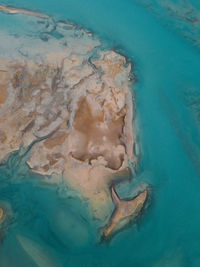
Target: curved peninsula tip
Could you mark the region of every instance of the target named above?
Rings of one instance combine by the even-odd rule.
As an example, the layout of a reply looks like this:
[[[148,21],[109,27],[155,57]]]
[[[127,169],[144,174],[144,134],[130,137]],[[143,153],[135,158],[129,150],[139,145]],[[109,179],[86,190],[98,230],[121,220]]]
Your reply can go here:
[[[136,217],[141,211],[144,206],[148,196],[148,192],[147,189],[140,193],[135,197],[132,199],[124,200],[120,199],[117,193],[112,185],[111,189],[111,193],[113,201],[115,208],[107,226],[102,230],[102,240],[104,240],[108,239],[112,236],[118,231],[120,230],[134,220]]]

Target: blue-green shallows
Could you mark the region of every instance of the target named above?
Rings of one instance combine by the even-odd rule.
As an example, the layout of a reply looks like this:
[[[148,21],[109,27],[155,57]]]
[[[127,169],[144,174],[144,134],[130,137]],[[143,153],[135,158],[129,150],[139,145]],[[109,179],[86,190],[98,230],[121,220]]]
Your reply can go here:
[[[200,66],[199,33],[194,31],[192,39],[188,37],[195,27],[183,16],[176,17],[175,13],[171,14],[166,6],[179,5],[180,10],[186,2],[192,5],[194,1],[167,1],[101,0],[97,1],[91,0],[36,0],[32,1],[20,0],[3,0],[2,4],[39,11],[51,15],[56,19],[70,20],[87,28],[97,34],[108,47],[121,47],[121,51],[133,60],[135,73],[138,79],[133,89],[136,97],[137,111],[136,121],[141,153],[139,179],[148,183],[152,186],[152,200],[150,205],[138,222],[116,235],[110,243],[99,244],[94,223],[87,213],[87,208],[73,192],[68,192],[68,187],[61,182],[58,186],[46,186],[42,181],[42,177],[29,173],[25,164],[20,161],[19,154],[13,154],[6,165],[0,167],[0,201],[2,206],[8,210],[8,217],[1,227],[0,266],[5,267],[25,267],[29,266],[52,267],[62,266],[71,267],[91,267],[96,266],[129,267],[200,267],[200,259],[200,143],[199,132]],[[3,17],[0,26],[10,27],[9,23]],[[120,193],[125,194],[128,189],[123,187]],[[82,242],[86,236],[87,242]],[[197,4],[193,8],[200,8]]]

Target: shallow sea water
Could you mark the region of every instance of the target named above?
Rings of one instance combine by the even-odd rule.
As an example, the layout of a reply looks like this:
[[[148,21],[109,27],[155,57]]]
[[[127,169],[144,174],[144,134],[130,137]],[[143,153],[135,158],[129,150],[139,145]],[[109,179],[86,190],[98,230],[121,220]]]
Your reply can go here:
[[[0,166],[0,202],[7,207],[9,214],[8,219],[2,226],[0,253],[0,266],[5,267],[48,266],[91,267],[95,266],[132,267],[185,267],[189,266],[200,267],[200,207],[200,132],[199,117],[200,107],[198,103],[200,86],[200,49],[190,40],[186,39],[175,23],[172,17],[169,25],[167,21],[168,17],[164,20],[152,10],[134,0],[101,0],[97,1],[87,0],[83,1],[77,0],[37,0],[33,1],[17,0],[8,0],[0,3],[42,12],[53,16],[57,19],[68,19],[84,26],[97,34],[108,47],[113,47],[126,54],[134,63],[134,70],[138,80],[134,87],[137,108],[136,121],[141,158],[139,171],[137,175],[141,182],[149,183],[152,187],[152,200],[150,205],[138,222],[116,235],[110,243],[99,244],[92,220],[87,213],[87,205],[61,181],[57,186],[47,186],[42,181],[42,177],[31,174],[18,153],[11,155],[6,165]],[[176,2],[180,5],[185,1],[165,1]],[[166,15],[163,8],[161,14]],[[159,5],[155,8],[159,11]],[[126,193],[124,188],[122,194]],[[194,39],[199,37],[194,35]]]

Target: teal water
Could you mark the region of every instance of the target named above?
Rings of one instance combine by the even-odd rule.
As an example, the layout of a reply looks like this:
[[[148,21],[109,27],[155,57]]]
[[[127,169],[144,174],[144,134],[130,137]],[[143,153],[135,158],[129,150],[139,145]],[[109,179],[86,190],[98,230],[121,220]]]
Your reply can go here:
[[[0,169],[0,201],[10,209],[8,219],[2,226],[2,244],[0,248],[0,267],[20,266],[62,266],[77,267],[88,266],[161,267],[166,266],[175,267],[200,266],[200,248],[199,244],[200,236],[200,146],[199,129],[200,51],[197,45],[179,32],[179,28],[173,26],[173,21],[168,24],[148,8],[134,0],[103,0],[95,1],[65,0],[53,1],[37,0],[30,2],[23,0],[9,0],[0,3],[31,9],[52,15],[57,19],[68,19],[82,25],[96,33],[108,46],[117,48],[133,60],[135,70],[138,80],[134,88],[136,97],[138,138],[140,146],[141,160],[137,178],[152,185],[152,202],[140,220],[135,224],[116,235],[110,243],[99,245],[92,224],[92,220],[87,214],[87,203],[83,203],[73,192],[68,192],[68,187],[62,181],[56,186],[46,186],[42,181],[42,177],[35,177],[30,173],[18,154],[12,156],[6,165],[2,165]],[[179,1],[180,5],[185,1]],[[162,8],[162,14],[166,14]],[[194,39],[199,37],[194,35]]]

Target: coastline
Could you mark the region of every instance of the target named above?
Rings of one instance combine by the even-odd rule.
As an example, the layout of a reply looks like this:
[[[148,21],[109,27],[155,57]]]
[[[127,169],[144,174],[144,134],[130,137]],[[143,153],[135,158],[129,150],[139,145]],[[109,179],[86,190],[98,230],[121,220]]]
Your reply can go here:
[[[6,91],[1,101],[4,117],[0,120],[1,128],[4,129],[6,123],[10,137],[1,132],[3,147],[1,154],[1,160],[14,150],[19,149],[21,142],[26,147],[35,141],[34,145],[31,149],[31,155],[27,162],[32,171],[45,175],[62,174],[72,187],[81,192],[84,198],[89,199],[94,217],[104,221],[109,219],[112,200],[109,189],[109,185],[119,173],[129,167],[128,161],[136,162],[137,158],[134,153],[133,107],[130,78],[132,67],[123,56],[111,50],[103,51],[99,50],[98,58],[93,59],[91,54],[100,43],[81,28],[80,33],[85,35],[78,38],[84,43],[82,47],[75,45],[76,39],[71,38],[69,48],[59,48],[59,52],[52,51],[42,57],[46,59],[39,63],[25,58],[18,62],[3,61],[1,72],[1,82]],[[12,14],[21,13],[46,18],[34,12],[18,9],[9,8],[0,6],[0,10]],[[42,117],[51,105],[56,113],[45,121]],[[12,107],[13,103],[17,108],[14,115],[6,112]],[[19,128],[18,137],[13,139],[12,134]],[[77,56],[81,48],[83,56]],[[58,24],[63,35],[62,24]],[[41,138],[41,141],[36,142],[37,138]],[[11,88],[9,83],[10,79],[12,83]],[[24,90],[29,87],[29,91]],[[39,88],[43,89],[43,93]]]

